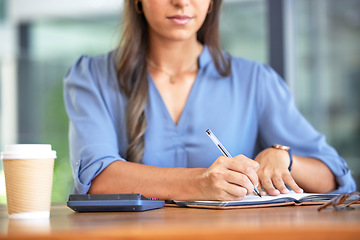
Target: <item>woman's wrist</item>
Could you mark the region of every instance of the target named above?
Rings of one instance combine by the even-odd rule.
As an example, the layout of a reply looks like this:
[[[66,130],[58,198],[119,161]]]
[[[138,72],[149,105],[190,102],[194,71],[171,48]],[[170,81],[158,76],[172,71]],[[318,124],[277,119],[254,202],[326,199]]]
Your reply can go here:
[[[271,145],[272,148],[285,151],[288,153],[289,158],[289,162],[288,171],[290,172],[292,168],[293,162],[293,158],[291,148],[288,146],[286,146],[278,144],[275,144]]]
[[[204,172],[207,170],[204,168],[176,168],[179,172],[178,171],[179,176],[177,177],[177,181],[178,181],[171,191],[173,192],[174,196],[172,200],[187,200],[192,199],[197,200],[205,198],[203,196],[204,192],[202,191],[203,187],[203,178]]]

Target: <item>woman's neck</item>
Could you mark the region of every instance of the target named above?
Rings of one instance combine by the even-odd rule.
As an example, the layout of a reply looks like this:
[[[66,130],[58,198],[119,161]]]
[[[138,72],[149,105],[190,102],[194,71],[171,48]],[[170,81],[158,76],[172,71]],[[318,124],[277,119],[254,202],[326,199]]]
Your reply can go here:
[[[154,65],[160,69],[163,69],[174,74],[180,73],[187,70],[191,64],[192,65],[197,64],[200,55],[204,47],[196,39],[192,39],[181,41],[163,41],[152,39],[149,43],[149,49],[147,59],[150,63],[150,64]]]

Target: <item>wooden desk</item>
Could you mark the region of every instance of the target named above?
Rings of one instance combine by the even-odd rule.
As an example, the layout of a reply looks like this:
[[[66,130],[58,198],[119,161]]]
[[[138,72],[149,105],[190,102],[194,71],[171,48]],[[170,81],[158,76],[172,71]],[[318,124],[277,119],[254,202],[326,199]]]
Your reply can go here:
[[[50,220],[18,220],[8,219],[5,205],[0,207],[0,239],[60,239],[64,238],[79,239],[162,239],[224,239],[228,240],[233,239],[275,239],[279,240],[300,239],[332,239],[336,240],[351,239],[360,239],[360,208],[353,210],[336,212],[332,210],[326,210],[322,212],[317,212],[317,206],[298,206],[232,210],[214,210],[170,207],[144,212],[82,213],[76,213],[62,204],[52,205]]]

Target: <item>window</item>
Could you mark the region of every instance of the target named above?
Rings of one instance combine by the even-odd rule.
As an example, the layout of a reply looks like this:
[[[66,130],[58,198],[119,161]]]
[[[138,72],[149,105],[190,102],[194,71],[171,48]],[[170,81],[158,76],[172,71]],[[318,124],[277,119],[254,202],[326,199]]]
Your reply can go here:
[[[267,5],[265,0],[246,0],[244,1],[224,1],[223,8],[221,15],[220,30],[222,46],[223,46],[224,50],[235,56],[242,57],[267,63],[268,62],[267,35]]]
[[[340,154],[347,162],[359,187],[360,181],[360,164],[359,159],[360,151],[359,147],[360,139],[360,98],[359,94],[360,90],[360,2],[356,0],[344,0],[340,1],[334,0],[297,0],[295,6],[295,25],[296,53],[295,57],[296,69],[295,95],[297,103],[301,111],[315,127],[327,136],[328,142],[338,150]]]
[[[114,48],[118,41],[118,16],[112,17],[70,20],[66,19],[53,21],[36,21],[29,24],[22,24],[20,28],[23,44],[23,48],[18,62],[19,66],[18,70],[19,128],[18,143],[50,143],[57,152],[57,158],[55,162],[52,201],[65,201],[72,188],[73,184],[69,160],[68,139],[68,120],[63,101],[63,79],[71,65],[82,55],[94,55],[106,53]]]

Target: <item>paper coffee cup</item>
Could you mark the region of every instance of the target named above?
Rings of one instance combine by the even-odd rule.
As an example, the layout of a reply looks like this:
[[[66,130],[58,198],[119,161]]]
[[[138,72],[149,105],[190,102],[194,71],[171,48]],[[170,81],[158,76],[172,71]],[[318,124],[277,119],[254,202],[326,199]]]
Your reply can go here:
[[[1,158],[3,161],[6,189],[8,212],[10,218],[47,218],[50,216],[51,196],[53,176],[54,161],[56,157],[56,152],[51,149],[51,145],[47,144],[15,144],[13,145],[6,145],[4,152],[1,153]]]

